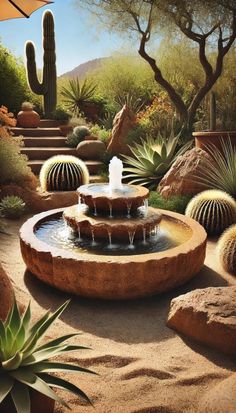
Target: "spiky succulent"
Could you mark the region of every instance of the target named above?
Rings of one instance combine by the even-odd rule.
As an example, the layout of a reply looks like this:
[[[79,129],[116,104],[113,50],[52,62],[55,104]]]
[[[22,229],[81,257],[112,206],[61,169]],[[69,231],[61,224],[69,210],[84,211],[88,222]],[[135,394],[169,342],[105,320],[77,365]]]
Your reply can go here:
[[[96,84],[86,78],[82,82],[78,78],[72,79],[68,81],[68,85],[61,88],[61,95],[65,104],[74,114],[78,114],[82,109],[84,103],[91,101],[94,96],[97,86]]]
[[[142,139],[140,143],[136,143],[130,147],[133,156],[124,155],[124,161],[128,166],[123,169],[129,174],[124,176],[128,179],[130,184],[140,184],[152,188],[156,187],[159,182],[177,158],[180,155],[188,149],[189,145],[185,145],[178,151],[177,147],[180,135],[176,136],[171,135],[169,138],[164,138],[160,133],[157,138],[158,139],[148,138],[145,140]]]
[[[25,211],[25,204],[23,200],[20,197],[11,195],[13,196],[7,196],[2,199],[0,203],[0,214],[8,218],[19,218]]]
[[[68,334],[55,339],[43,344],[39,342],[43,337],[50,326],[62,313],[68,305],[69,301],[67,301],[52,314],[48,310],[34,325],[30,326],[31,316],[30,303],[23,315],[20,315],[16,302],[15,302],[5,322],[0,321],[0,404],[9,394],[13,400],[17,413],[30,413],[30,402],[29,389],[33,389],[43,394],[65,406],[69,407],[66,402],[53,391],[52,387],[68,390],[90,402],[85,393],[76,386],[65,380],[50,374],[54,372],[66,371],[95,373],[87,369],[67,363],[53,362],[49,360],[52,357],[62,355],[66,352],[74,350],[85,349],[86,347],[65,344],[66,340],[78,334]]]
[[[217,252],[221,263],[224,269],[229,272],[233,274],[236,274],[236,225],[232,225],[223,233],[218,242],[217,247]]]

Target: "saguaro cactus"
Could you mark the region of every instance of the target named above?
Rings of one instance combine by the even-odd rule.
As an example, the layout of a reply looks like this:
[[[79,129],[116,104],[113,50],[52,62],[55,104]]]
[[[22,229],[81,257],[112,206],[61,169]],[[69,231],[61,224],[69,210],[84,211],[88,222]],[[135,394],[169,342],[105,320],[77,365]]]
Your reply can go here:
[[[51,118],[52,114],[56,107],[57,101],[57,89],[56,82],[57,78],[56,71],[56,60],[55,45],[54,24],[54,20],[53,15],[50,11],[46,11],[43,16],[43,46],[44,50],[43,59],[43,74],[41,83],[38,79],[35,57],[35,49],[34,45],[30,40],[26,44],[27,70],[28,81],[31,88],[34,93],[44,96],[44,110],[46,118]]]

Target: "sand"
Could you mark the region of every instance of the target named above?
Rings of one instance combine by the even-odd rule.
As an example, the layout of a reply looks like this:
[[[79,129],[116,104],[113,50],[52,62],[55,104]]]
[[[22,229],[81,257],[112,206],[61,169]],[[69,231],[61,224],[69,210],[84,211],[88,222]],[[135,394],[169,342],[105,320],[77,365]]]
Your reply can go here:
[[[46,308],[54,309],[70,297],[71,303],[61,318],[49,332],[50,337],[77,331],[82,334],[72,341],[92,348],[88,350],[83,350],[71,353],[64,359],[87,367],[97,372],[98,376],[83,374],[78,375],[70,374],[64,376],[69,378],[89,395],[94,405],[95,410],[72,394],[61,393],[69,403],[73,413],[85,413],[89,412],[104,413],[196,413],[200,399],[212,387],[236,371],[236,364],[234,360],[220,353],[181,337],[165,325],[171,298],[197,288],[203,288],[209,286],[223,286],[228,284],[236,284],[236,278],[225,273],[221,268],[214,255],[215,239],[208,242],[207,256],[204,267],[198,275],[188,284],[167,294],[134,301],[112,302],[84,299],[59,292],[43,284],[27,271],[21,257],[18,236],[18,230],[25,219],[18,221],[8,221],[8,230],[12,235],[0,234],[0,260],[14,284],[17,297],[26,304],[31,297],[33,313],[38,317]],[[65,413],[67,409],[56,406],[55,413]]]

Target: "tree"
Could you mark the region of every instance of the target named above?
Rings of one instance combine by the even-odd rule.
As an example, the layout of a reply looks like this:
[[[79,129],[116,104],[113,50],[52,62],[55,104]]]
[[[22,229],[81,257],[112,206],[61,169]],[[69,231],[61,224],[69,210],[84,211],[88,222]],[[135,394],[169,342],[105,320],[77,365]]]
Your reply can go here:
[[[224,58],[235,41],[236,35],[236,9],[235,0],[122,0],[115,1],[111,0],[79,0],[85,5],[111,28],[125,31],[129,30],[133,34],[138,34],[139,42],[138,54],[149,64],[153,72],[155,80],[168,94],[175,107],[183,126],[191,130],[196,113],[203,99],[214,85],[222,73]],[[163,32],[167,29],[173,35],[177,36],[182,34],[192,41],[198,48],[198,58],[204,74],[204,80],[196,92],[191,102],[187,105],[174,86],[164,77],[160,67],[147,46],[157,33]],[[215,49],[215,61],[211,62],[210,56]]]

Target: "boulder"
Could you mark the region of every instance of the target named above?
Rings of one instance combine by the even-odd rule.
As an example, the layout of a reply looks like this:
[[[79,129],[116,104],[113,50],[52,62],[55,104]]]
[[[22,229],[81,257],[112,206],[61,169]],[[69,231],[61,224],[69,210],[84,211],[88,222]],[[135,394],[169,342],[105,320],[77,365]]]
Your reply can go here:
[[[172,328],[180,333],[182,333],[188,337],[230,355],[236,355],[236,285],[229,287],[213,287],[195,290],[180,296],[172,300],[167,322],[168,327]]]
[[[96,160],[100,160],[102,156],[105,152],[106,151],[106,147],[104,143],[98,140],[84,140],[79,143],[76,149],[77,151],[78,156],[82,159]]]
[[[9,311],[11,308],[14,301],[14,291],[10,281],[8,277],[1,264],[0,265],[0,318],[1,320],[5,320]]]
[[[124,105],[120,112],[117,113],[114,119],[113,123],[113,127],[111,137],[108,145],[107,150],[111,155],[127,154],[131,153],[127,142],[127,138],[129,133],[136,125],[136,116],[128,106]]]
[[[198,413],[236,413],[236,374],[234,373],[226,379],[222,381],[215,386],[209,391],[206,392],[199,404]]]
[[[202,172],[206,161],[211,159],[209,154],[203,150],[198,148],[193,148],[193,149],[186,151],[183,155],[179,156],[170,169],[165,175],[159,183],[158,190],[163,197],[166,198],[177,195],[194,195],[206,189],[198,180],[197,178],[200,172]]]

